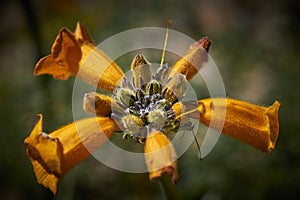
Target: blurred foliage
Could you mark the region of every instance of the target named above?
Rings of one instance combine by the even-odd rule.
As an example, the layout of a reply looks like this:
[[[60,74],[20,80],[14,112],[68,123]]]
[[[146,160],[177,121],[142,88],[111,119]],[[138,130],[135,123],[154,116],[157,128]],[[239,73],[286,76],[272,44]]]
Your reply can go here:
[[[201,162],[197,159],[196,145],[192,145],[188,151],[178,160],[180,177],[178,187],[183,199],[293,199],[299,198],[300,164],[299,135],[300,109],[299,51],[300,17],[299,2],[295,0],[279,1],[240,1],[236,0],[216,1],[178,1],[134,1],[52,0],[12,0],[0,2],[0,25],[1,58],[0,69],[0,111],[1,135],[0,170],[1,174],[0,191],[1,199],[53,199],[49,191],[36,183],[32,168],[26,156],[23,140],[30,132],[36,119],[35,113],[43,113],[45,117],[45,130],[49,132],[72,120],[71,100],[73,79],[66,81],[55,80],[47,76],[36,77],[32,75],[34,65],[39,58],[49,53],[51,45],[59,29],[64,26],[73,30],[77,21],[83,22],[88,28],[94,40],[100,42],[108,37],[125,30],[138,27],[155,26],[164,27],[168,18],[173,20],[172,28],[197,39],[207,34],[213,41],[210,53],[221,71],[228,96],[249,101],[253,103],[269,105],[278,99],[282,104],[279,115],[280,119],[280,131],[277,147],[270,155],[266,155],[250,147],[225,136],[221,136],[213,151]],[[67,174],[62,181],[56,199],[161,199],[161,194],[157,184],[149,182],[147,174],[130,174],[116,171],[107,167],[90,157]]]

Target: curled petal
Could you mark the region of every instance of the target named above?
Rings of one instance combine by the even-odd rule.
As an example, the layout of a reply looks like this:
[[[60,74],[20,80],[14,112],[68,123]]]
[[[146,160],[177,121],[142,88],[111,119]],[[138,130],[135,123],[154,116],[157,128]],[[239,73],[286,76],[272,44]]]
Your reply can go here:
[[[198,72],[204,63],[208,61],[208,53],[211,42],[208,37],[205,37],[191,45],[189,50],[182,58],[178,60],[172,68],[172,70],[169,76],[169,77],[173,77],[175,73],[180,73],[186,76],[186,79],[189,80]]]
[[[75,38],[78,42],[83,43],[93,43],[93,42],[87,30],[83,24],[79,22],[77,22],[76,28],[74,32]]]
[[[77,42],[74,36],[70,31],[63,27],[56,38],[51,50],[51,54],[39,60],[35,67],[34,71],[34,75],[36,76],[44,74],[51,74],[55,78],[65,80],[71,75],[76,76],[79,69],[79,62],[82,56],[79,44]]]
[[[104,52],[96,48],[91,39],[85,27],[81,23],[77,23],[76,29],[74,33],[65,28],[62,28],[55,40],[51,50],[51,54],[39,60],[34,69],[34,75],[50,74],[55,78],[64,80],[71,76],[79,76],[80,79],[106,90],[112,91],[123,76],[123,72],[116,63],[111,60]],[[79,68],[81,73],[78,74]]]
[[[176,154],[172,144],[171,143],[167,137],[162,133],[158,131],[155,130],[154,129],[146,139],[145,146],[144,145],[145,157],[146,162],[149,172],[150,180],[153,180],[160,177],[165,173],[170,176],[174,182],[176,182],[178,178],[177,169],[176,158]]]
[[[265,107],[252,104],[242,101],[232,99],[218,98],[213,98],[211,99],[206,99],[198,101],[198,110],[200,114],[200,121],[204,124],[211,127],[221,131],[223,133],[257,148],[264,152],[270,153],[275,147],[275,146],[279,131],[278,114],[280,104],[277,100],[271,107]],[[197,117],[197,113],[193,113],[193,117]],[[222,129],[221,125],[224,125]]]
[[[110,137],[117,127],[112,119],[99,117],[95,118],[87,118],[65,126],[49,134],[44,133],[42,129],[42,115],[39,115],[39,119],[29,137],[26,138],[24,142],[27,148],[27,154],[32,163],[38,183],[39,183],[48,188],[55,194],[57,190],[57,185],[61,177],[77,164],[84,159],[94,150],[100,146]]]

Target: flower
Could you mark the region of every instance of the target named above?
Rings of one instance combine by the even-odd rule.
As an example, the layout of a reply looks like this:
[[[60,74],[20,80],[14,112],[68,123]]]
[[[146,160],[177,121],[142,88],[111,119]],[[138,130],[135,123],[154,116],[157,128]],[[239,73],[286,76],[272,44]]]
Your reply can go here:
[[[55,78],[64,80],[71,76],[75,76],[102,89],[112,92],[111,96],[95,93],[97,92],[87,93],[84,97],[83,109],[87,112],[95,113],[96,117],[83,119],[65,126],[49,134],[44,133],[42,127],[42,114],[38,115],[39,119],[29,136],[24,141],[27,148],[27,154],[32,163],[35,174],[38,182],[48,188],[55,194],[57,190],[57,184],[63,175],[89,155],[88,149],[93,151],[100,147],[115,131],[123,131],[123,139],[130,138],[144,145],[145,158],[151,180],[157,179],[166,173],[176,183],[178,176],[176,158],[176,153],[172,144],[168,138],[169,133],[176,132],[180,126],[185,130],[192,131],[192,123],[189,119],[198,118],[200,122],[261,150],[270,153],[275,147],[279,129],[278,114],[280,103],[276,101],[272,106],[268,107],[259,106],[242,101],[226,98],[213,98],[200,100],[196,102],[182,102],[178,101],[185,95],[187,81],[191,79],[208,59],[208,53],[211,43],[207,36],[203,38],[191,46],[185,55],[176,62],[174,66],[170,67],[166,64],[159,67],[155,73],[151,75],[150,64],[143,55],[138,55],[132,60],[131,69],[133,76],[133,82],[128,80],[118,65],[94,45],[85,28],[80,22],[73,33],[65,28],[61,29],[51,49],[51,54],[41,59],[35,66],[34,75],[50,74]],[[89,62],[85,62],[88,57]],[[99,78],[98,74],[103,74]]]
[[[43,132],[42,126],[43,116],[38,114],[39,118],[29,137],[24,140],[27,147],[27,154],[31,161],[37,178],[38,183],[39,183],[50,189],[54,193],[56,193],[58,180],[75,165],[88,156],[90,152],[85,148],[95,149],[105,142],[117,129],[116,123],[112,119],[101,117],[84,119],[65,126],[53,132],[49,135]],[[78,130],[80,130],[80,135],[78,134]],[[101,129],[98,129],[100,125]]]

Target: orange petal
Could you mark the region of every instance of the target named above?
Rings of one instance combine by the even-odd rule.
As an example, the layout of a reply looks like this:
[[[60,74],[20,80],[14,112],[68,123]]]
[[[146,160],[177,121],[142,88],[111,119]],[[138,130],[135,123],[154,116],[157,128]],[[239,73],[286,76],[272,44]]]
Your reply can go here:
[[[76,76],[79,70],[80,69],[79,78],[89,83],[104,89],[111,91],[113,90],[117,83],[124,75],[122,71],[117,64],[110,59],[105,53],[95,47],[85,27],[81,23],[77,23],[76,29],[74,33],[65,28],[62,28],[55,40],[51,50],[51,54],[39,60],[35,67],[34,75],[50,74],[55,78],[64,80],[71,76]]]
[[[198,102],[199,105],[198,110],[200,114],[200,121],[204,124],[211,127],[219,130],[222,128],[221,132],[257,148],[264,152],[270,153],[275,147],[276,142],[278,135],[279,130],[278,115],[278,111],[280,104],[277,100],[271,107],[265,107],[252,104],[242,101],[232,99],[218,98],[214,98],[210,99],[205,99]],[[193,116],[197,118],[197,113],[194,113]],[[223,122],[224,122],[223,128],[222,129]]]
[[[88,156],[90,152],[96,149],[100,146],[108,139],[117,128],[114,121],[112,119],[99,117],[83,119],[65,126],[55,131],[48,135],[42,131],[42,115],[39,115],[39,119],[29,137],[26,138],[24,142],[27,148],[27,154],[32,163],[36,177],[38,182],[51,190],[55,194],[57,190],[57,185],[61,177],[77,164]]]
[[[178,178],[177,170],[176,157],[176,153],[173,147],[173,146],[167,137],[162,133],[158,131],[154,130],[153,130],[146,139],[145,146],[144,145],[145,157],[146,162],[149,172],[150,180],[153,180],[157,178],[161,177],[162,174],[165,173],[170,176],[171,176],[173,181],[176,182]]]
[[[80,70],[78,74],[78,77],[86,82],[98,87],[109,91],[113,91],[116,86],[117,86],[124,75],[123,71],[120,68],[116,63],[107,56],[104,52],[97,48],[93,45],[89,43],[85,43],[81,45],[82,58],[79,63],[80,67]]]
[[[38,162],[40,161],[34,160],[29,157],[31,161],[34,171],[35,174],[37,179],[37,182],[45,187],[50,189],[53,194],[56,194],[57,190],[57,186],[59,182],[60,178],[61,177],[47,172],[45,168]]]
[[[63,27],[56,38],[51,51],[52,54],[45,57],[39,60],[35,67],[34,71],[34,75],[36,76],[44,74],[51,74],[55,78],[65,80],[71,75],[76,76],[79,68],[79,63],[82,55],[80,47],[76,40],[74,36],[70,31]]]
[[[190,126],[191,120],[190,122],[190,117],[186,114],[190,112],[188,111],[196,112],[190,108],[198,108],[194,106],[195,104],[195,102],[183,102],[185,103],[179,102],[175,102],[177,103],[173,104],[172,108],[174,112],[175,117],[180,120],[180,125],[181,127],[185,125]]]
[[[200,69],[204,63],[208,61],[208,53],[211,42],[208,37],[205,37],[191,45],[189,50],[182,58],[178,60],[172,68],[172,70],[169,76],[169,77],[173,77],[176,73],[180,73],[186,76],[186,79],[189,80],[196,74],[197,74]]]
[[[83,24],[79,22],[77,22],[76,28],[74,32],[74,33],[76,40],[82,43],[86,42],[90,43],[94,43],[93,42],[90,36],[89,35],[87,30]]]

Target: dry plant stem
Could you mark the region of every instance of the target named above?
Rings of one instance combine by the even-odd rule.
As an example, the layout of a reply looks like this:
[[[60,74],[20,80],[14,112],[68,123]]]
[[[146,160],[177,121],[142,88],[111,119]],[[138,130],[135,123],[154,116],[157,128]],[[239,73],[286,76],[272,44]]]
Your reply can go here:
[[[178,191],[171,177],[166,174],[162,174],[162,176],[158,179],[158,183],[163,194],[165,198],[165,199],[170,200],[176,200],[180,199]]]

